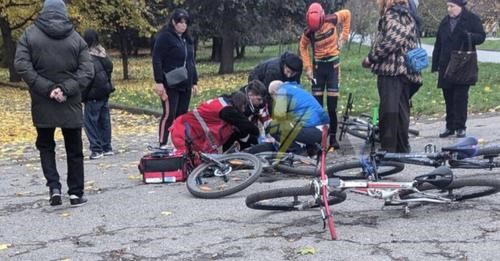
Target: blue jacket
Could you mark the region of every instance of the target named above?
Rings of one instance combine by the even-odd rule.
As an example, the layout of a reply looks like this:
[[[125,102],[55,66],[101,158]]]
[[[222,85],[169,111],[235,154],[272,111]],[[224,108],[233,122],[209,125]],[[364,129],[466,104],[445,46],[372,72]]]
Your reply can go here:
[[[330,120],[328,115],[323,108],[318,102],[310,93],[303,89],[301,85],[294,82],[285,82],[278,90],[276,97],[274,110],[273,113],[273,118],[279,121],[286,120],[290,121],[295,124],[299,122],[303,123],[303,127],[312,127],[324,124],[328,124]]]

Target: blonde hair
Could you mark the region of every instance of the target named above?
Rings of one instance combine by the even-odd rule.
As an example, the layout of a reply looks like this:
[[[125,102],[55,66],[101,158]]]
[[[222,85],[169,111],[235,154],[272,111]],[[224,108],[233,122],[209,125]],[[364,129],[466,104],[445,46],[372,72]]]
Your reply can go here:
[[[379,10],[380,16],[383,16],[388,9],[393,6],[397,4],[403,4],[407,6],[409,6],[409,0],[377,0],[377,3],[379,7]]]

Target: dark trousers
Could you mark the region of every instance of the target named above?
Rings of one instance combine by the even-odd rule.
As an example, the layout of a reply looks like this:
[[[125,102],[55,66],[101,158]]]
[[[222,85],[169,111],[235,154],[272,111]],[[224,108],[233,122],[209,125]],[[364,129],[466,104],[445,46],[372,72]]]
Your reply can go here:
[[[81,128],[70,129],[62,128],[62,132],[64,139],[67,161],[67,176],[68,194],[81,197],[84,192],[84,172],[82,136]],[[59,180],[60,176],[57,170],[55,152],[55,145],[54,136],[55,128],[36,128],[38,136],[37,135],[36,146],[40,153],[41,164],[44,175],[47,181],[46,185],[50,188],[56,188],[61,189],[61,184]]]
[[[337,61],[327,62],[317,62],[317,64],[314,72],[314,76],[317,82],[316,85],[312,86],[312,92],[314,96],[323,108],[323,94],[326,86],[327,96],[327,107],[330,120],[330,133],[335,135],[337,131],[338,122],[337,111],[337,107],[339,91],[339,82],[340,64],[338,60]]]
[[[378,76],[378,80],[377,83],[380,101],[379,110],[379,123],[381,144],[381,148],[388,152],[409,152],[410,148],[408,140],[409,116],[410,107],[409,106],[409,102],[410,82],[402,76]]]
[[[186,90],[180,91],[176,89],[167,89],[168,99],[167,101],[162,101],[163,114],[160,121],[159,132],[159,141],[160,145],[164,145],[168,143],[169,130],[174,120],[179,116],[187,112],[188,111],[191,95],[191,89],[189,88]]]
[[[470,86],[464,86],[462,85],[458,86],[451,86],[448,88],[442,88],[446,106],[446,128],[450,130],[455,130],[466,129],[466,125],[468,106],[468,94]]]
[[[90,150],[93,152],[97,152],[101,153],[103,152],[112,151],[111,142],[111,132],[112,132],[109,107],[107,98],[106,100],[95,100],[89,101],[85,103],[84,112],[84,125],[86,134],[89,140],[90,146]]]

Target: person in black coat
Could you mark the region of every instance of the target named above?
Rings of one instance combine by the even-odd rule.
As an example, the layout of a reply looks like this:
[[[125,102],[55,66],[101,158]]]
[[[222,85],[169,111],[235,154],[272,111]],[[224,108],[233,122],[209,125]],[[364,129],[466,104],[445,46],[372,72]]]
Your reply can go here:
[[[160,121],[159,132],[159,143],[160,147],[165,147],[168,141],[169,129],[175,118],[187,112],[192,94],[196,95],[198,77],[195,64],[194,51],[194,42],[188,31],[188,26],[190,23],[190,18],[186,10],[178,8],[173,11],[167,23],[159,32],[156,38],[153,49],[152,57],[155,85],[155,92],[161,98],[163,110],[163,114]],[[164,74],[185,65],[188,73],[188,79],[172,86],[168,86]]]
[[[248,81],[257,80],[261,81],[265,85],[266,89],[269,85],[269,83],[275,80],[295,82],[300,83],[300,79],[302,71],[303,65],[301,58],[297,55],[289,52],[285,52],[279,57],[272,58],[263,62],[256,66],[250,74]]]
[[[466,137],[466,126],[469,85],[465,84],[452,84],[444,78],[445,71],[450,61],[451,52],[455,50],[466,50],[469,45],[468,40],[470,36],[472,50],[476,50],[475,46],[484,42],[486,36],[479,17],[465,8],[467,0],[447,0],[447,7],[448,15],[444,17],[440,24],[437,34],[432,57],[432,72],[438,72],[438,88],[442,88],[446,106],[446,129],[438,136],[443,138],[456,134],[457,137]]]
[[[248,78],[249,83],[252,81],[257,80],[263,83],[266,93],[262,107],[265,114],[270,115],[272,114],[272,97],[267,93],[267,89],[272,81],[277,80],[285,82],[295,82],[300,83],[301,76],[303,67],[303,63],[300,57],[296,54],[286,51],[279,57],[272,58],[262,62],[255,67],[251,72]]]
[[[110,94],[115,90],[111,81],[111,77],[113,69],[113,64],[106,51],[99,41],[98,33],[93,29],[88,29],[84,31],[83,37],[89,48],[89,50],[94,67],[95,75],[93,80],[81,97],[85,105],[84,110],[84,125],[86,134],[88,138],[91,152],[90,159],[97,159],[103,156],[109,156],[114,155],[111,144],[111,135],[112,129],[111,124],[109,103],[108,102]]]
[[[32,119],[37,132],[36,147],[39,151],[43,173],[47,181],[45,185],[49,187],[50,205],[54,206],[62,204],[60,176],[56,164],[56,156],[54,134],[56,128],[61,128],[64,139],[67,161],[67,181],[69,198],[71,206],[79,206],[88,202],[84,195],[84,164],[82,136],[82,93],[94,77],[94,70],[87,45],[80,35],[74,30],[74,26],[69,19],[66,4],[61,0],[45,0],[41,11],[34,24],[28,27],[18,41],[14,63],[16,69],[28,86],[31,98],[31,105]]]

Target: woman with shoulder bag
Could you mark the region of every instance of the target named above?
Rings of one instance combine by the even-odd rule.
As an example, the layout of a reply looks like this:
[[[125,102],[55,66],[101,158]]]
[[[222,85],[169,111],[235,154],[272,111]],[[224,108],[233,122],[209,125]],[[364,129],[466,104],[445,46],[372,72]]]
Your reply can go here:
[[[460,50],[465,51],[476,51],[475,46],[484,42],[486,36],[479,17],[465,8],[467,0],[447,0],[447,7],[448,15],[444,17],[440,24],[437,34],[432,57],[432,72],[438,71],[438,81],[437,86],[442,89],[443,94],[446,106],[446,129],[438,136],[444,138],[456,134],[457,137],[466,137],[466,127],[468,100],[468,94],[470,86],[475,84],[475,80],[472,82],[461,82],[456,80],[450,73],[446,74],[447,68],[454,65],[451,62],[453,53]],[[467,65],[472,67],[469,71],[477,78],[477,59],[473,59]]]
[[[85,105],[84,110],[84,125],[86,134],[89,140],[91,154],[89,159],[97,159],[103,156],[109,156],[114,154],[111,145],[111,129],[110,111],[108,103],[109,96],[114,90],[111,80],[111,76],[113,69],[113,64],[103,47],[99,44],[98,33],[92,29],[88,29],[84,32],[83,37],[89,48],[90,55],[94,66],[95,75],[93,80],[83,95],[83,101]]]
[[[417,26],[409,5],[407,0],[377,0],[380,12],[380,17],[378,25],[378,34],[369,54],[362,62],[363,68],[370,68],[373,73],[377,75],[377,85],[380,102],[379,109],[379,122],[381,145],[381,149],[390,152],[396,152],[405,153],[411,150],[408,137],[410,105],[410,96],[415,89],[422,85],[422,80],[421,73],[410,71],[405,62],[406,54],[411,50],[417,48]]]
[[[196,95],[198,78],[195,64],[194,53],[194,44],[187,28],[190,23],[190,19],[186,10],[182,9],[175,9],[172,13],[166,25],[159,31],[153,47],[152,60],[155,84],[155,92],[161,98],[163,110],[159,128],[159,144],[161,148],[166,147],[168,140],[169,130],[175,118],[187,112],[188,110],[191,94]]]

